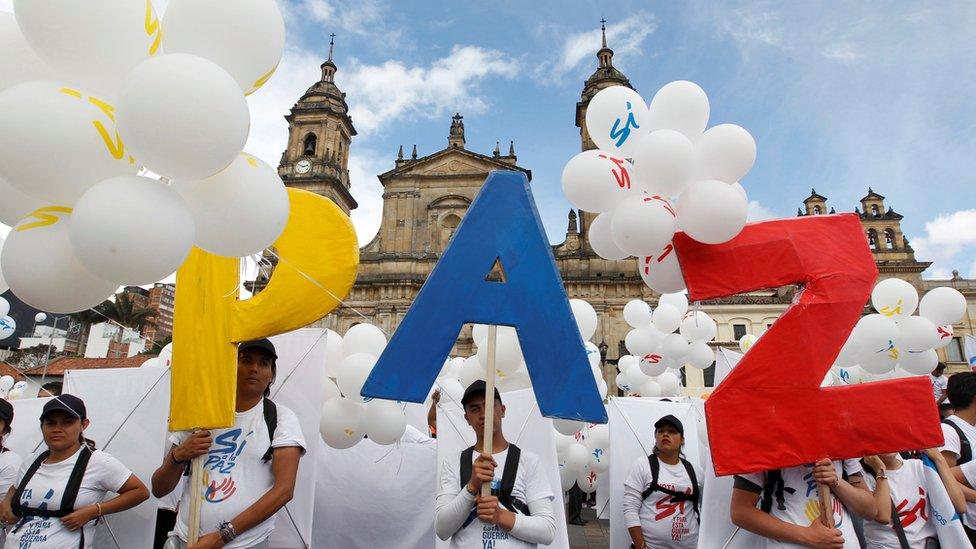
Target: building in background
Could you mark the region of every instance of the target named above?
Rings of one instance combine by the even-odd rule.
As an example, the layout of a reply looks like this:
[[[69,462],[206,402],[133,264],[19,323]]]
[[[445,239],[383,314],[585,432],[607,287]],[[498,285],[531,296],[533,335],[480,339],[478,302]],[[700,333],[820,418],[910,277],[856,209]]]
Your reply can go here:
[[[147,307],[154,312],[153,323],[143,330],[143,337],[152,345],[172,338],[175,301],[175,284],[169,283],[156,283],[148,292],[148,302]]]

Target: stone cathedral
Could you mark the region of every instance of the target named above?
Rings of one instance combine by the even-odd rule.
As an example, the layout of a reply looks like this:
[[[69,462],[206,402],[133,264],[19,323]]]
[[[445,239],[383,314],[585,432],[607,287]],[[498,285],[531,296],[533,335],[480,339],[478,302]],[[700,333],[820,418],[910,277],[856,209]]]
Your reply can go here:
[[[426,156],[418,156],[416,144],[408,156],[401,147],[390,169],[378,176],[383,188],[383,210],[380,230],[370,242],[362,244],[358,279],[343,307],[316,324],[341,333],[362,320],[360,313],[389,334],[394,333],[490,171],[501,169],[522,171],[531,180],[531,170],[519,165],[514,143],[496,147],[489,155],[466,149],[464,118],[457,113],[452,118],[444,148]],[[349,149],[356,133],[344,93],[334,84],[336,70],[331,43],[328,58],[321,66],[321,80],[311,85],[286,116],[290,134],[278,170],[286,185],[315,192],[333,200],[347,213],[356,208],[348,173]],[[595,309],[601,322],[593,339],[610,365],[626,352],[623,341],[630,328],[623,320],[622,309],[629,300],[640,298],[654,305],[658,295],[643,284],[637,270],[636,259],[609,261],[597,256],[588,243],[587,229],[594,215],[572,210],[568,212],[565,240],[551,248],[569,297],[587,300]],[[931,264],[917,261],[899,223],[903,217],[884,205],[885,198],[869,188],[858,209],[882,276],[904,278],[923,291],[933,285],[953,285],[965,293],[971,304],[969,318],[976,316],[976,280],[922,281],[921,273]],[[743,334],[761,335],[789,305],[793,297],[793,288],[783,288],[732,297],[700,304],[719,324],[718,336],[713,345],[734,348]],[[604,31],[602,48],[597,51],[597,67],[584,84],[574,115],[582,150],[595,148],[585,126],[585,113],[589,102],[598,91],[609,86],[632,86],[626,76],[613,65],[613,51],[607,45]],[[813,191],[796,215],[828,214],[827,199]],[[687,386],[703,391],[709,386],[710,372],[687,371]],[[463,329],[453,354],[467,356],[473,353],[470,327]],[[612,389],[616,369],[606,365],[605,376]],[[972,321],[955,334],[972,333]]]

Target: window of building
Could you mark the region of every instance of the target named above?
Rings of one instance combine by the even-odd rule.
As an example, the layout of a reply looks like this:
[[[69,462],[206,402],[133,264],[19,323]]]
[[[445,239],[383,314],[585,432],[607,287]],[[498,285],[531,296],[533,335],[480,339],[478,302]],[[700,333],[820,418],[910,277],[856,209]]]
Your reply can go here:
[[[317,143],[317,139],[316,135],[310,133],[305,137],[304,142],[303,151],[303,155],[308,156],[314,156],[315,154]]]
[[[871,208],[871,212],[874,217],[879,217],[880,215],[879,209],[877,205],[872,203]]]
[[[715,365],[714,363],[703,371],[703,383],[705,387],[714,387],[715,373]]]
[[[891,249],[895,248],[894,242],[895,242],[894,234],[893,230],[889,228],[884,231],[885,240],[887,248]]]
[[[820,214],[822,213],[821,209],[819,205],[815,205],[813,208],[813,209],[814,214]]]
[[[734,341],[739,341],[742,337],[746,335],[746,326],[743,324],[733,324],[733,329]]]
[[[946,348],[947,360],[950,362],[965,362],[962,350],[962,338],[955,336]]]
[[[872,229],[867,232],[867,236],[870,247],[874,250],[878,250],[878,242],[876,230]]]

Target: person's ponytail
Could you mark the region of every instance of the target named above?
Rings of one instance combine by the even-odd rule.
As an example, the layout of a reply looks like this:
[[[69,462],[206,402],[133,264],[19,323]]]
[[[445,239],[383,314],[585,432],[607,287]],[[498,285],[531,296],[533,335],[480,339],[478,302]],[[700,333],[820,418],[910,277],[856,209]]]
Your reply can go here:
[[[79,442],[83,445],[85,445],[92,451],[96,450],[96,442],[91,439],[84,437],[84,433],[79,433]]]

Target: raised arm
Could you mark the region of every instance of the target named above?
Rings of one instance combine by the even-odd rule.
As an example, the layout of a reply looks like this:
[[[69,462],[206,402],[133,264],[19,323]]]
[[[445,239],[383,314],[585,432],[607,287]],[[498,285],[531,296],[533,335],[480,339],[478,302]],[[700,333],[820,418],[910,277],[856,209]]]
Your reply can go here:
[[[83,507],[62,518],[61,522],[70,530],[76,530],[84,526],[88,522],[98,517],[127,510],[136,506],[149,499],[149,491],[141,480],[133,474],[129,477],[118,491],[118,495],[112,499]]]
[[[876,484],[873,494],[877,509],[877,512],[874,517],[864,517],[882,524],[890,524],[892,518],[891,511],[891,498],[890,489],[886,475],[886,469],[884,463],[877,455],[873,456],[866,456],[864,459],[865,463],[874,471]]]
[[[965,514],[967,509],[966,500],[963,487],[955,478],[950,467],[942,453],[936,448],[929,448],[924,451],[927,457],[933,461],[944,485],[956,512],[961,514]]]

